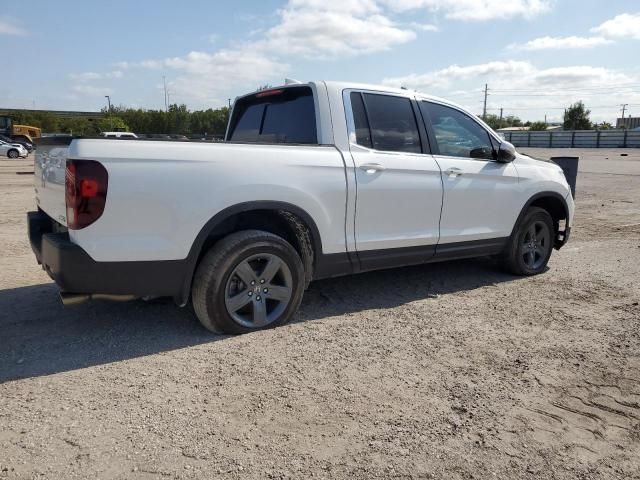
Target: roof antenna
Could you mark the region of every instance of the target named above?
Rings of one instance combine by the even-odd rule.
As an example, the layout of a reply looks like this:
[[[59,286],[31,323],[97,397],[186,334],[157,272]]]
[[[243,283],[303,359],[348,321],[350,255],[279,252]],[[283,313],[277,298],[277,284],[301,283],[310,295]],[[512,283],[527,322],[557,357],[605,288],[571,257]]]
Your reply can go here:
[[[289,78],[285,78],[285,85],[299,84],[303,83],[301,81],[294,79]]]

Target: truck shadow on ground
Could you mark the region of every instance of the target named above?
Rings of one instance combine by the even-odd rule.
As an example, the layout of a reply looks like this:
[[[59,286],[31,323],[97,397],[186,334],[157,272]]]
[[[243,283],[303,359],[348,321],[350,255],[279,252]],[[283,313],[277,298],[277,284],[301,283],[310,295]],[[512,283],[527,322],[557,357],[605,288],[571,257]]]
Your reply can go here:
[[[171,302],[148,303],[140,301],[122,303],[96,302],[64,308],[58,299],[56,286],[52,283],[0,291],[0,335],[2,346],[0,352],[0,383],[12,380],[46,375],[124,360],[147,355],[222,340],[229,337],[214,335],[204,330],[188,308],[179,309]],[[488,285],[517,280],[517,278],[499,271],[489,259],[468,260],[394,269],[314,282],[306,293],[300,310],[294,319],[296,323],[372,309],[392,308],[412,301],[474,289]]]

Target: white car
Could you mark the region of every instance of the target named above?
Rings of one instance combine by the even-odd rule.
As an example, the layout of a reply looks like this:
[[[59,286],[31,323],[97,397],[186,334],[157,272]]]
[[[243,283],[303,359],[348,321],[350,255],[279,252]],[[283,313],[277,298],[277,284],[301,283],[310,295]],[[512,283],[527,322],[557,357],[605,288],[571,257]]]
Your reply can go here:
[[[487,255],[496,256],[508,271],[521,276],[544,273],[552,251],[567,243],[574,215],[574,202],[566,179],[559,165],[521,155],[475,115],[446,100],[401,89],[376,86],[321,81],[272,88],[236,98],[224,143],[74,140],[67,150],[56,144],[56,161],[50,159],[44,146],[39,146],[35,167],[37,212],[29,212],[29,237],[37,259],[62,290],[63,303],[76,303],[92,298],[125,299],[150,296],[172,296],[181,307],[191,300],[202,325],[215,332],[242,333],[285,324],[294,314],[310,281],[370,270]]]
[[[28,157],[28,151],[23,145],[16,143],[8,143],[4,141],[0,140],[0,156],[5,156],[14,159],[20,157]]]

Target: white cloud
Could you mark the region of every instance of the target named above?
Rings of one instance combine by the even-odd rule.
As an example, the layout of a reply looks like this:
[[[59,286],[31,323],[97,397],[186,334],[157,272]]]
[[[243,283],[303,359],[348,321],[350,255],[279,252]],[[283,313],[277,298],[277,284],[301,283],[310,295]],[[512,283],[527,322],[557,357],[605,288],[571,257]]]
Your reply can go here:
[[[600,25],[591,29],[591,31],[606,37],[615,39],[628,38],[640,40],[640,11],[639,13],[631,14],[625,13],[617,16],[612,19],[606,21]]]
[[[137,66],[153,69],[166,69],[175,70],[179,76],[172,79],[169,85],[172,98],[179,103],[194,103],[200,106],[226,102],[226,96],[228,92],[237,89],[254,89],[266,80],[280,78],[286,73],[288,66],[258,52],[250,49],[239,49],[235,50],[222,50],[212,53],[194,51],[184,56],[140,62]]]
[[[614,43],[614,39],[629,38],[636,39],[640,39],[640,13],[634,14],[629,14],[625,13],[606,21],[600,25],[591,29],[591,32],[599,35],[597,36],[584,37],[578,36],[556,37],[547,36],[534,39],[522,44],[513,43],[509,47],[510,49],[530,51],[561,49],[580,49],[589,48]]]
[[[108,95],[112,93],[112,89],[105,87],[100,87],[89,85],[80,84],[82,85],[75,85],[72,87],[72,91],[82,95],[89,96],[101,96]]]
[[[80,82],[86,82],[98,80],[109,79],[119,79],[123,77],[123,72],[119,70],[115,70],[105,73],[89,72],[85,72],[77,74],[70,74],[69,77],[73,80]]]
[[[319,55],[327,57],[334,56],[346,56],[370,53],[387,50],[396,45],[408,42],[416,38],[415,32],[401,27],[385,16],[377,13],[370,13],[352,12],[346,9],[336,11],[322,8],[316,10],[307,8],[289,8],[280,11],[280,23],[266,32],[264,41],[261,46],[265,49],[280,54],[291,54],[311,57]],[[300,3],[300,0],[296,0],[290,3]]]
[[[507,19],[519,17],[532,18],[549,11],[553,5],[553,0],[383,0],[384,4],[393,10],[400,11],[414,10],[425,7],[434,12],[442,12],[446,18],[465,21],[486,21],[496,19]]]
[[[409,24],[410,27],[415,30],[419,30],[427,32],[436,32],[440,31],[440,29],[437,25],[431,24],[422,24],[414,22],[413,22]]]
[[[577,36],[559,37],[554,37],[546,36],[531,40],[523,44],[513,44],[508,47],[511,49],[530,51],[544,50],[567,49],[579,49],[595,47],[612,43],[612,41],[603,37],[581,37]]]
[[[574,66],[539,69],[529,62],[508,60],[509,61],[496,61],[480,64],[465,66],[453,65],[441,70],[420,74],[411,74],[403,77],[387,78],[383,80],[384,85],[397,86],[403,86],[408,88],[427,92],[433,88],[447,88],[457,82],[472,80],[477,80],[479,85],[490,78],[492,88],[515,90],[520,88],[531,89],[546,89],[557,87],[561,89],[587,87],[605,87],[611,84],[629,83],[635,80],[626,74],[601,67],[585,66]]]
[[[434,12],[441,12],[448,18],[460,20],[484,20],[519,17],[531,17],[548,10],[553,0],[433,0],[288,0],[285,6],[275,12],[276,24],[270,27],[260,28],[243,44],[211,52],[195,51],[178,57],[119,62],[113,66],[120,71],[141,68],[161,71],[172,70],[176,72],[171,78],[170,87],[172,98],[179,102],[189,102],[201,105],[224,101],[230,91],[254,88],[266,82],[277,82],[290,71],[285,59],[299,57],[314,59],[334,59],[387,51],[394,47],[415,40],[417,31],[439,31],[436,25],[416,22],[402,23],[395,21],[393,14],[424,9]],[[454,67],[432,74],[431,82],[446,84],[449,76],[470,77],[477,74],[473,67]],[[528,64],[521,62],[496,62],[480,68],[516,70],[526,68]]]
[[[97,80],[103,78],[103,75],[99,73],[93,72],[82,72],[84,73],[74,74],[70,74],[69,77],[73,80],[84,82],[86,81]]]
[[[227,92],[245,88],[252,89],[269,81],[279,81],[290,69],[283,59],[289,55],[325,59],[365,54],[387,50],[393,46],[413,40],[416,36],[414,29],[397,24],[383,14],[382,10],[374,0],[289,0],[286,6],[277,12],[278,23],[260,34],[259,38],[234,48],[221,49],[214,52],[193,51],[183,56],[160,59],[149,59],[139,62],[119,62],[116,66],[121,69],[140,68],[160,70],[169,69],[177,71],[179,76],[171,81],[170,89],[173,97],[180,102],[187,101],[205,104],[226,100]],[[425,30],[431,27],[420,26]]]
[[[441,88],[447,87],[453,82],[478,77],[493,75],[503,76],[506,75],[525,75],[530,73],[534,69],[530,63],[522,61],[496,61],[481,64],[466,66],[452,65],[444,69],[422,74],[411,74],[403,77],[389,78],[384,79],[383,84],[398,87],[403,86],[407,88],[419,90],[427,90],[434,87]]]
[[[489,83],[489,106],[494,109],[504,107],[505,115],[514,114],[526,120],[542,119],[547,113],[550,120],[558,119],[562,113],[562,108],[578,100],[584,100],[587,107],[593,109],[592,120],[612,121],[619,103],[640,103],[640,94],[632,86],[640,82],[640,77],[605,68],[584,65],[548,68],[539,68],[526,61],[497,61],[481,64],[462,66],[454,65],[440,70],[419,74],[413,74],[402,77],[384,79],[383,83],[395,87],[400,86],[446,97],[459,102],[474,112],[481,112],[483,95],[482,88],[485,83]]]
[[[23,28],[17,20],[11,17],[5,16],[0,16],[0,35],[4,35],[21,36],[27,35],[27,31]]]

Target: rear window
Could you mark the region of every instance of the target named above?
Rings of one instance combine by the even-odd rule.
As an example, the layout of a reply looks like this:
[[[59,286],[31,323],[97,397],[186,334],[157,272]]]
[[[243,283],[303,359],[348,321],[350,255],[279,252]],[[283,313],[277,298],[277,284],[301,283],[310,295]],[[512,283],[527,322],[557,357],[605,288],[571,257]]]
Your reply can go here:
[[[314,101],[311,87],[295,87],[261,92],[238,101],[235,106],[228,140],[234,142],[268,143],[318,144]]]
[[[371,134],[371,139],[374,149],[382,151],[392,151],[414,153],[421,153],[421,146],[417,122],[412,108],[410,99],[402,97],[364,93],[363,97]],[[362,127],[356,124],[356,132]]]

